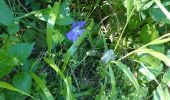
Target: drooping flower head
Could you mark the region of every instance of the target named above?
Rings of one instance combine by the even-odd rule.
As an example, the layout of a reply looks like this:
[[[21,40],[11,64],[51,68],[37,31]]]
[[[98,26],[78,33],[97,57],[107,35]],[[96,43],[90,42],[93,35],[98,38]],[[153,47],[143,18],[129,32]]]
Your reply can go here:
[[[66,34],[67,38],[73,42],[75,42],[78,38],[81,34],[82,36],[82,33],[86,30],[83,28],[86,24],[86,22],[84,21],[80,21],[76,22],[73,22],[72,26],[71,31],[70,31]]]

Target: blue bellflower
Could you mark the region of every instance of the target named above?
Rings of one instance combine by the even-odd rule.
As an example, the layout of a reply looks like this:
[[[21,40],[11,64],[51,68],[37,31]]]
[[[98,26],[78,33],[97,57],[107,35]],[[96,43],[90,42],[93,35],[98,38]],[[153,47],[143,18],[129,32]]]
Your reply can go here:
[[[86,22],[84,21],[79,21],[77,22],[73,22],[72,26],[71,31],[70,31],[66,34],[67,38],[73,42],[75,42],[78,38],[81,34],[82,36],[82,34],[85,30],[86,29],[82,29],[86,24]]]

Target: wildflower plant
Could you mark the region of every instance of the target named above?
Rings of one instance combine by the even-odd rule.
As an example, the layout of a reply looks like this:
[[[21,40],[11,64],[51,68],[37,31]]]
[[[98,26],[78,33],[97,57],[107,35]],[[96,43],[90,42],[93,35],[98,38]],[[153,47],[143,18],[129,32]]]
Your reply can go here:
[[[36,0],[0,0],[0,100],[52,100],[135,100],[170,100],[170,42],[170,14],[169,0],[39,0],[39,2]],[[71,45],[67,41],[63,41],[64,37],[74,44]],[[70,30],[68,31],[66,26],[70,24]]]
[[[75,42],[78,38],[78,37],[82,35],[85,30],[85,28],[83,28],[86,24],[86,22],[84,21],[80,21],[76,22],[73,22],[72,26],[71,31],[70,31],[66,34],[67,38],[73,42]]]

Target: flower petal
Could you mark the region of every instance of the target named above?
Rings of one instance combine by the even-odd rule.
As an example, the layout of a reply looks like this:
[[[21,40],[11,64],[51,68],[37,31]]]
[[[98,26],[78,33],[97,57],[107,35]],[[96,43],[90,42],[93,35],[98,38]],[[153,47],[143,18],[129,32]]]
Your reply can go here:
[[[77,24],[77,28],[81,28],[85,26],[83,25],[86,25],[86,22],[84,21],[78,21]]]
[[[75,35],[73,30],[69,31],[66,35],[69,40],[72,40],[74,36]]]
[[[77,22],[73,22],[72,25],[72,29],[76,28],[77,24]]]
[[[82,34],[85,30],[86,29],[83,29],[79,30],[75,33],[80,36],[81,34],[82,36]]]
[[[72,38],[73,43],[74,42],[78,39],[78,35],[77,34],[73,36],[75,37]]]

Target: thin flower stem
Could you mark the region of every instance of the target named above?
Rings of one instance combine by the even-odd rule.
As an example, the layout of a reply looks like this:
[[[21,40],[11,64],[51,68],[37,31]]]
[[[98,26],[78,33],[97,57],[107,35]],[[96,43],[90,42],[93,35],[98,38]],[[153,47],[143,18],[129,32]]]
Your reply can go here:
[[[118,40],[114,49],[114,53],[115,52],[120,42],[120,40],[121,40],[127,26],[134,11],[134,7],[128,19],[127,20],[127,21],[122,31]]]

